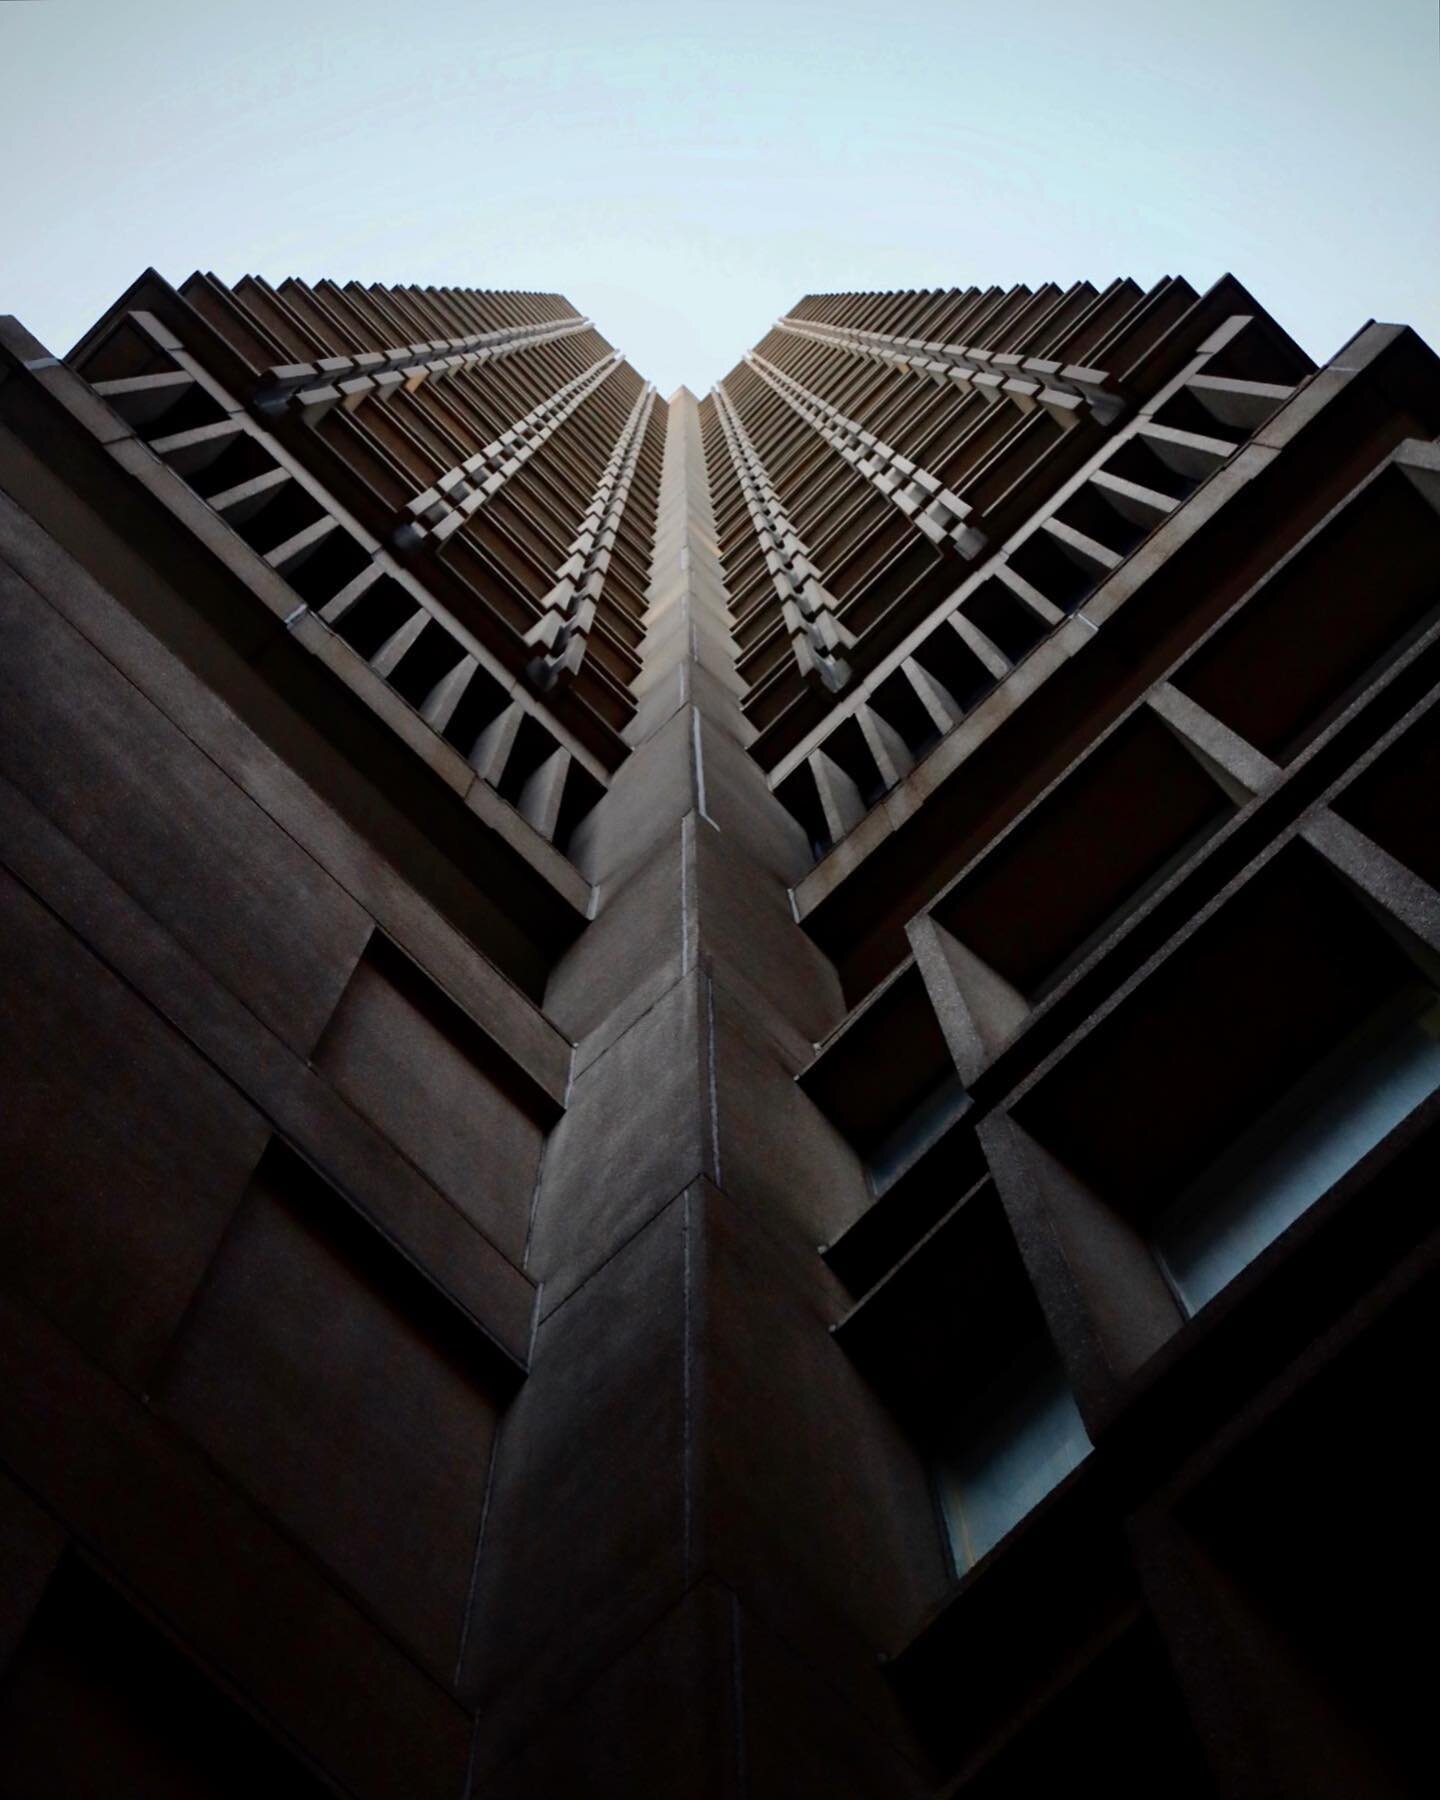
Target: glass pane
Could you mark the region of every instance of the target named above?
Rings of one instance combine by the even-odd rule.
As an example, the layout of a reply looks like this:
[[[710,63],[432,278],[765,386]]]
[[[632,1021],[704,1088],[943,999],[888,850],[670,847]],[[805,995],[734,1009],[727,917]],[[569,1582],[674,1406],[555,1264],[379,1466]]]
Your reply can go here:
[[[991,1404],[978,1416],[976,1429],[939,1465],[938,1480],[955,1563],[961,1572],[971,1567],[1083,1460],[1090,1447],[1074,1398],[1057,1362],[997,1386]]]
[[[1193,1315],[1440,1085],[1440,1008],[1429,991],[1387,1010],[1311,1072],[1232,1146],[1160,1221],[1155,1234],[1156,1255],[1182,1304]]]

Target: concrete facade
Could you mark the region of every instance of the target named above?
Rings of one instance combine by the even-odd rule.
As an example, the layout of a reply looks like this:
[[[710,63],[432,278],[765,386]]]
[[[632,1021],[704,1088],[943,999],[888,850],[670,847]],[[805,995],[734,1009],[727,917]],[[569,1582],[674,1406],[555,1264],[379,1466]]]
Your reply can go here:
[[[1391,1796],[1433,1785],[1416,1657],[1434,1587],[1424,1365],[1433,1352],[1440,1069],[1440,869],[1434,784],[1440,689],[1440,361],[1406,328],[1370,324],[1318,370],[1237,281],[806,296],[705,398],[653,389],[561,296],[193,277],[178,288],[147,272],[62,362],[11,319],[0,324],[0,776],[6,1204],[0,1216],[0,1793],[39,1796],[334,1794],[386,1800],[1048,1794],[1080,1778],[1111,1795]]]

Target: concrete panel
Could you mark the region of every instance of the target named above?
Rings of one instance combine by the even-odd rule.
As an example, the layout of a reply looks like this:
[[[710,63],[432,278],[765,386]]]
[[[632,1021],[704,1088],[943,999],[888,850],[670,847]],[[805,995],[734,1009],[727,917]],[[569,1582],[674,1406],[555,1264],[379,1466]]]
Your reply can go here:
[[[805,830],[771,794],[761,769],[733,737],[700,718],[701,769],[703,778],[702,811],[755,862],[789,885],[797,882],[810,870],[813,860]]]
[[[0,702],[8,721],[0,755],[2,771],[289,1044],[307,1053],[334,1004],[368,936],[369,921],[352,899],[29,586],[0,566]]]
[[[682,1195],[621,1249],[538,1328],[531,1373],[502,1422],[476,1584],[464,1687],[480,1704],[479,1771],[505,1760],[534,1729],[675,1603],[689,1580],[692,1526],[689,1469],[693,1388],[687,1345],[692,1328],[687,1201]]]
[[[745,1787],[737,1728],[731,1596],[716,1583],[702,1583],[570,1704],[545,1721],[526,1748],[492,1776],[484,1778],[471,1790],[476,1800],[546,1800],[559,1795],[624,1795],[630,1800],[733,1800],[752,1791]]]
[[[717,980],[708,990],[706,1030],[712,1046],[718,1136],[717,1181],[740,1204],[763,1215],[771,1232],[814,1247],[834,1241],[872,1201],[858,1156],[794,1081],[793,1067],[780,1047]]]
[[[237,1800],[260,1792],[279,1800],[318,1800],[329,1791],[102,1580],[80,1565],[62,1568],[50,1587],[0,1692],[0,1789],[11,1800],[109,1800],[118,1795],[145,1795],[147,1800]]]
[[[931,1791],[930,1775],[908,1758],[898,1742],[877,1731],[830,1683],[795,1657],[779,1639],[741,1607],[737,1609],[737,1665],[744,1717],[745,1794],[748,1800],[791,1800],[801,1795],[832,1800],[899,1800]]]
[[[315,1052],[314,1064],[349,1102],[365,1115],[505,1253],[518,1262],[523,1253],[531,1198],[543,1140],[541,1129],[476,1059],[475,1030],[413,969],[367,955],[362,959]]]
[[[64,1528],[9,1479],[0,1474],[0,1669],[4,1668],[24,1634],[66,1545]]]
[[[476,1374],[416,1311],[414,1284],[399,1285],[395,1260],[365,1254],[365,1239],[340,1235],[293,1159],[270,1157],[262,1165],[156,1387],[156,1403],[311,1547],[446,1679],[458,1650],[497,1407]]]
[[[305,1066],[141,908],[7,783],[0,779],[0,834],[13,869],[97,956],[135,991],[299,1149],[333,1178],[423,1268],[450,1291],[520,1361],[529,1343],[533,1288],[485,1237],[318,1074]],[[145,1107],[138,1100],[123,1109],[137,1133],[144,1127]],[[162,1105],[173,1108],[175,1096],[167,1090]]]
[[[545,1306],[555,1305],[700,1174],[709,1170],[714,1149],[708,1086],[702,1075],[703,1000],[698,976],[691,975],[676,985],[574,1082],[567,1111],[548,1142],[537,1206],[528,1269],[546,1287]]]
[[[676,713],[655,735],[633,752],[619,770],[607,792],[578,829],[570,847],[573,858],[585,876],[594,884],[615,882],[644,861],[695,804],[693,745],[693,711],[688,707]]]
[[[260,1115],[8,874],[0,876],[0,1084],[5,1094],[0,1159],[11,1204],[0,1213],[0,1282],[28,1296],[117,1377],[142,1386],[198,1284],[263,1148],[269,1130]]]
[[[692,1202],[692,1265],[699,1279],[694,1313],[706,1323],[699,1376],[700,1481],[703,1561],[740,1593],[746,1605],[879,1721],[893,1727],[892,1702],[864,1646],[898,1647],[946,1591],[950,1578],[927,1471],[915,1449],[830,1333],[844,1306],[837,1282],[810,1249],[779,1243],[756,1217],[707,1183],[699,1183]]]
[[[734,970],[733,991],[743,982],[758,1002],[762,996],[766,1014],[775,1012],[810,1044],[819,1043],[844,1017],[845,1005],[833,967],[807,936],[796,930],[787,888],[773,873],[736,854],[725,836],[700,822],[694,832],[698,918],[707,957]]]
[[[688,844],[692,821],[682,818],[645,863],[600,891],[599,914],[558,965],[545,991],[546,1014],[579,1045],[575,1073],[660,998],[692,961],[695,922],[690,896],[682,885],[688,878],[682,844]]]
[[[567,1047],[538,1011],[469,941],[515,948],[485,894],[441,869],[443,859],[415,822],[401,818],[359,771],[345,770],[337,787],[334,752],[222,644],[126,550],[124,598],[136,611],[139,593],[162,595],[164,645],[31,519],[0,494],[0,526],[7,558],[140,694],[147,695],[168,719],[315,860],[408,952],[460,998],[551,1094],[564,1092]],[[552,866],[570,870],[569,905],[583,911],[587,886],[558,856]],[[104,534],[96,515],[86,512],[76,531]],[[246,712],[243,720],[219,694],[235,695],[238,686]],[[324,779],[335,807],[319,797]],[[197,670],[216,684],[216,692],[195,677]],[[389,847],[383,855],[373,841],[383,837]]]
[[[283,1735],[291,1737],[362,1800],[451,1800],[460,1789],[468,1731],[462,1710],[323,1571],[313,1558],[217,1473],[211,1461],[89,1363],[71,1342],[30,1308],[0,1297],[0,1377],[8,1402],[0,1412],[0,1457],[23,1469],[32,1492],[134,1592],[143,1593],[148,1612],[189,1646]]]

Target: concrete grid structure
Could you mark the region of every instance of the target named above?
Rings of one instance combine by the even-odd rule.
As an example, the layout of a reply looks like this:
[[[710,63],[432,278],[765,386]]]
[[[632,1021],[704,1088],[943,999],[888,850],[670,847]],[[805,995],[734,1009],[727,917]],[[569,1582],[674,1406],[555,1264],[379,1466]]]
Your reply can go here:
[[[1424,1644],[1435,1602],[1428,1380],[1435,1339],[1440,1058],[1440,362],[1407,328],[1370,323],[1318,370],[1237,281],[807,296],[705,397],[660,395],[560,296],[193,277],[178,288],[148,272],[61,361],[9,319],[0,324],[0,635],[6,1201],[0,1235],[0,1789],[7,1797],[341,1795],[373,1800],[964,1796],[1402,1796],[1434,1789]]]

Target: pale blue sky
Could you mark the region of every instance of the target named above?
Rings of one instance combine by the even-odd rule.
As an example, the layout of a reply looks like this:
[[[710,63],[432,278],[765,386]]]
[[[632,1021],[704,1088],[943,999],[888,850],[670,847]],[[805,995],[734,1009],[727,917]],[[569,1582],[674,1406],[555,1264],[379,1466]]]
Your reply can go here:
[[[702,392],[802,291],[1183,274],[1202,287],[1229,266],[1318,358],[1369,317],[1408,320],[1440,348],[1440,64],[1436,0],[917,0],[902,6],[804,0],[532,5],[455,0],[0,0],[0,303],[60,352],[146,264],[178,281],[198,265],[231,280],[245,272],[563,290],[667,392],[683,380]]]

